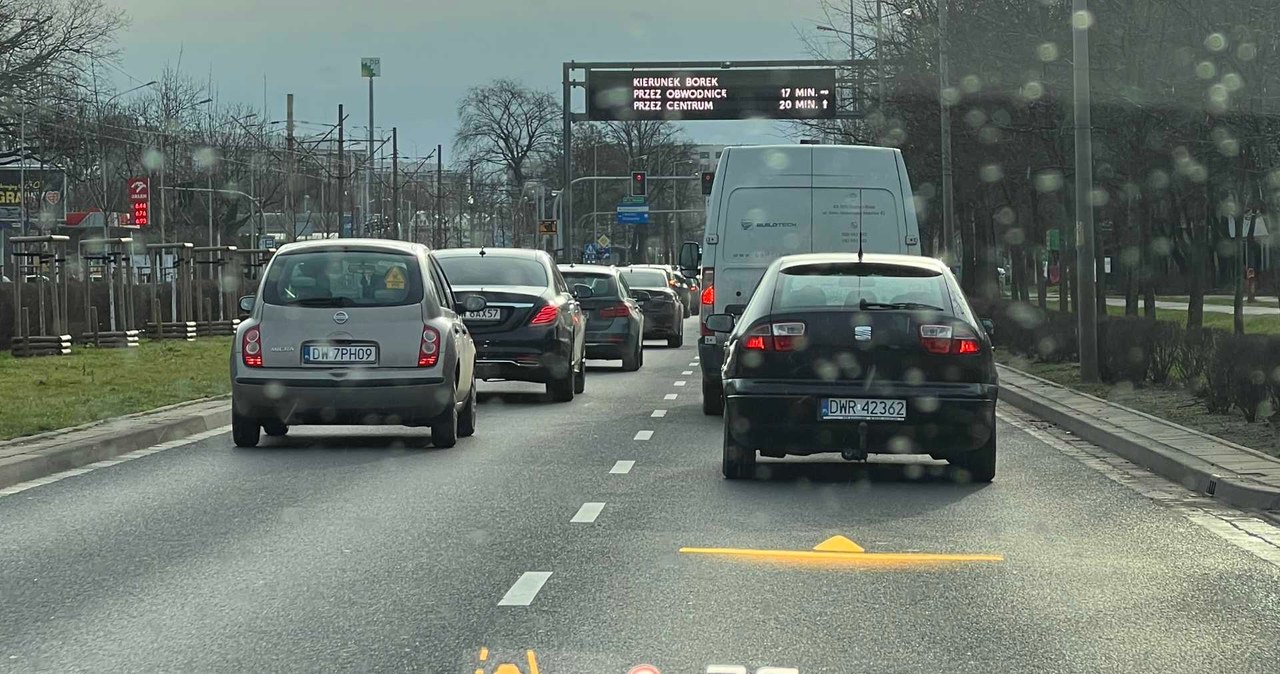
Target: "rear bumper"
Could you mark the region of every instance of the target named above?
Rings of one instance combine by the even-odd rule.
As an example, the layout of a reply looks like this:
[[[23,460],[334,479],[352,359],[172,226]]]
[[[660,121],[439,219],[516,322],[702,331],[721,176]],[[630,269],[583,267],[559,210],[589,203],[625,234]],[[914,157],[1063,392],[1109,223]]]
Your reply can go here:
[[[476,378],[484,380],[503,380],[539,383],[545,383],[571,371],[571,336],[562,340],[557,329],[553,327],[543,328],[526,328],[511,333],[489,334],[473,334],[477,349],[476,362]]]
[[[635,327],[627,323],[621,323],[623,325],[604,330],[588,331],[586,335],[586,354],[588,358],[597,359],[621,359],[626,354],[631,354],[635,347]],[[614,321],[618,324],[622,321]]]
[[[274,377],[258,376],[240,376],[232,381],[232,404],[238,414],[252,418],[280,420],[290,424],[377,424],[426,425],[441,415],[454,402],[452,385],[439,376],[403,377],[381,379],[373,378],[348,381],[326,380],[292,380],[278,375]]]
[[[746,448],[758,450],[767,456],[802,455],[860,449],[868,453],[929,454],[939,459],[968,453],[982,446],[995,433],[995,409],[999,388],[996,384],[909,385],[885,383],[870,388],[860,385],[730,379],[724,381],[725,399],[725,422],[734,441]],[[821,398],[873,398],[906,400],[906,421],[835,421],[820,419]]]
[[[680,323],[684,320],[683,311],[674,304],[659,311],[645,312],[644,338],[664,338],[680,334]]]

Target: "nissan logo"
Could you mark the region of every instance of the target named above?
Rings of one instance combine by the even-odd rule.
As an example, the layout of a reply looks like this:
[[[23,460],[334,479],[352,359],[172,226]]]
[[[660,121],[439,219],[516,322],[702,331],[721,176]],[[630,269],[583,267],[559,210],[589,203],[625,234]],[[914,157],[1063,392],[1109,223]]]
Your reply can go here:
[[[349,319],[349,315],[344,311],[337,311],[333,316],[334,322],[340,325],[346,323]]]

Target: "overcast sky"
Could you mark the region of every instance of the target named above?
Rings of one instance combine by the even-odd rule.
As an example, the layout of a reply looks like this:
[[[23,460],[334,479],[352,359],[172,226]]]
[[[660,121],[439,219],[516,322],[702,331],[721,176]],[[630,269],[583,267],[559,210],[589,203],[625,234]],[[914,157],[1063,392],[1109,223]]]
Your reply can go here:
[[[302,120],[333,123],[338,102],[346,104],[351,126],[367,123],[367,87],[358,74],[361,56],[381,56],[384,76],[376,82],[376,124],[400,127],[402,153],[424,155],[438,142],[449,148],[456,118],[456,103],[468,87],[505,76],[558,94],[563,60],[726,60],[806,58],[795,29],[810,29],[820,15],[819,0],[316,0],[109,0],[129,14],[132,24],[122,36],[122,69],[141,82],[155,78],[166,62],[176,64],[181,53],[183,70],[204,81],[211,73],[220,102],[240,101],[262,107],[265,75],[267,100],[273,120],[283,118],[285,93],[295,93],[295,116]],[[782,137],[776,125],[756,122],[714,123],[684,123],[684,130],[696,142],[772,142]]]

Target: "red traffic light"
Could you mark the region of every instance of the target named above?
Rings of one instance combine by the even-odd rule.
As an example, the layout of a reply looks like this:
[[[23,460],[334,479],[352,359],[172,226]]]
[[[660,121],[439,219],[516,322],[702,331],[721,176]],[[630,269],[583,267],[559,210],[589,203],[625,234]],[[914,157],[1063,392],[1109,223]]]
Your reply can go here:
[[[633,171],[631,183],[631,196],[647,196],[647,174],[643,171]]]
[[[715,172],[702,172],[701,177],[702,194],[705,196],[709,196],[711,194],[714,181]]]

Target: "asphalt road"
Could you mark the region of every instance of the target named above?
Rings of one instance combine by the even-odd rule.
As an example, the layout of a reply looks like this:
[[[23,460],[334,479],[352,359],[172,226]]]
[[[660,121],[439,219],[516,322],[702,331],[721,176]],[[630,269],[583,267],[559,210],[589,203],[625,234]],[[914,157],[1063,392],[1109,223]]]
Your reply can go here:
[[[1280,556],[1272,554],[1275,529],[1245,514],[1219,511],[1177,488],[1118,467],[1003,411],[999,475],[991,486],[966,485],[933,461],[856,465],[832,461],[766,463],[764,480],[728,483],[719,474],[720,420],[701,415],[693,345],[675,351],[654,345],[639,373],[621,373],[612,362],[590,370],[586,393],[569,404],[543,403],[534,385],[485,384],[478,435],[449,450],[430,449],[425,429],[301,428],[256,450],[233,449],[228,433],[0,497],[0,670],[70,672],[418,672],[508,674],[620,674],[647,662],[664,672],[832,672],[1276,672],[1280,654]],[[807,550],[834,535],[848,536],[868,552],[991,553],[1004,560],[939,566],[814,563],[779,556],[747,559],[679,553],[681,547]]]

